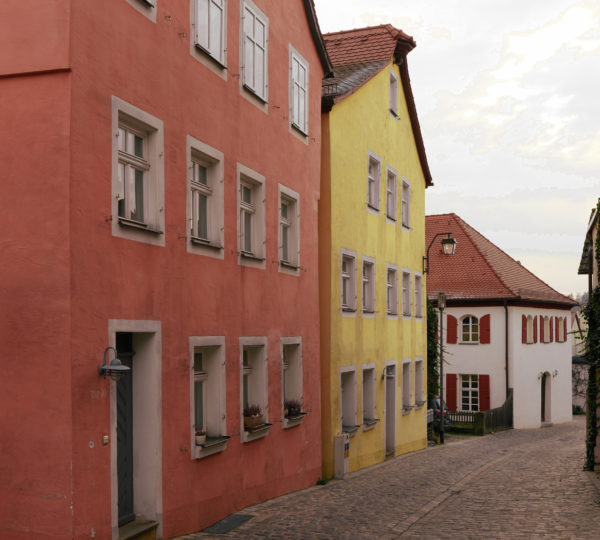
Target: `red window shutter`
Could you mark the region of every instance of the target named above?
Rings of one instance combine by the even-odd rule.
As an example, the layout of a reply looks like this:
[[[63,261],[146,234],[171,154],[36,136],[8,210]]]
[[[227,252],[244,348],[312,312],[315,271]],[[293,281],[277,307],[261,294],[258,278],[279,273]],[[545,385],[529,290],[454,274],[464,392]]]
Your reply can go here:
[[[447,319],[447,344],[457,344],[457,321],[456,317],[452,316],[453,315],[448,314]]]
[[[538,318],[536,315],[533,320],[533,342],[536,343],[537,343],[537,332]]]
[[[550,335],[549,336],[549,341],[552,343],[554,340],[553,326],[554,327],[553,321],[553,317],[550,317],[549,324],[549,331]]]
[[[485,411],[490,409],[490,379],[489,375],[479,375],[479,411]]]
[[[540,326],[540,343],[544,343],[545,338],[544,325],[544,318],[541,314],[539,318]]]
[[[563,318],[564,324],[564,337],[563,341],[566,341],[567,337],[567,317],[565,317]]]
[[[554,321],[555,323],[555,329],[556,341],[559,342],[559,328],[560,320],[557,316]]]
[[[522,315],[522,343],[527,343],[527,317],[524,315]]]
[[[480,344],[490,344],[490,315],[488,314],[480,318]]]
[[[457,408],[457,374],[446,374],[446,404],[449,410],[454,412]]]

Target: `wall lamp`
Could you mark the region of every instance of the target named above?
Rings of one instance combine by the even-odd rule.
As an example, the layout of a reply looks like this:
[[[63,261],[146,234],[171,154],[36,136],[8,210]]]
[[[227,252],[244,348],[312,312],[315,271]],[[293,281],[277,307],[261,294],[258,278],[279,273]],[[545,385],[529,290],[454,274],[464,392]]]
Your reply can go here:
[[[445,232],[443,233],[437,233],[433,238],[427,248],[426,256],[423,257],[423,274],[429,273],[429,253],[430,249],[434,242],[437,237],[442,236],[447,236],[441,240],[442,250],[445,255],[454,255],[457,243],[455,238],[453,238],[451,232]]]
[[[130,367],[122,364],[117,355],[117,351],[113,346],[108,346],[104,352],[104,362],[98,367],[99,374],[104,376],[105,379],[108,374],[112,380],[117,381],[121,378],[121,376],[131,369]],[[114,354],[114,358],[107,365],[107,355],[111,349]]]

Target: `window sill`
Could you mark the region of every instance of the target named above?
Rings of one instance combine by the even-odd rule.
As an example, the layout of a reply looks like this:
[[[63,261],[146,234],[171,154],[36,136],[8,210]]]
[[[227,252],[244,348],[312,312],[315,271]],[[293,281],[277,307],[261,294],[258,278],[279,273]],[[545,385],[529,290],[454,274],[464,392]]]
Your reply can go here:
[[[240,251],[240,257],[246,259],[252,260],[260,262],[264,262],[265,261],[265,257],[259,257],[251,253],[244,251]]]
[[[410,226],[406,225],[403,222],[402,225],[402,229],[406,231],[406,232],[410,232],[411,230]]]
[[[355,313],[356,311],[356,309],[351,307],[343,306],[342,309],[343,312],[348,312]]]
[[[372,203],[367,203],[367,207],[377,213],[379,213],[380,210],[379,207],[377,207],[371,204]]]
[[[388,214],[387,213],[386,218],[389,220],[387,221],[393,222],[394,226],[396,224],[397,218],[395,217],[393,217]]]
[[[404,406],[403,404],[402,410],[402,414],[404,415],[408,414],[412,411],[413,407],[412,405],[408,406]]]
[[[227,441],[232,437],[228,436],[218,436],[214,437],[207,437],[205,443],[195,445],[193,453],[193,459],[201,459],[210,455],[221,452],[225,450],[227,446]]]
[[[346,425],[342,425],[342,433],[347,433],[351,437],[353,437],[356,433],[360,427],[359,425],[350,426]]]
[[[389,113],[396,119],[400,118],[399,117],[398,112],[393,109],[389,108]]]
[[[267,423],[263,424],[251,429],[244,428],[242,438],[242,442],[250,442],[257,439],[262,438],[268,435],[269,431],[273,424]]]
[[[373,309],[367,309],[363,308],[362,311],[363,313],[368,314],[375,314],[375,310]]]
[[[224,249],[222,245],[202,239],[197,237],[191,236],[190,239],[191,243],[195,245],[209,248],[217,250],[221,250]]]
[[[143,222],[139,222],[122,217],[119,217],[118,220],[119,225],[126,228],[130,228],[157,235],[161,235],[165,233],[164,232]]]
[[[221,68],[225,70],[227,70],[228,69],[226,65],[216,58],[213,54],[198,43],[194,43],[195,48],[202,52],[205,55],[213,62]]]
[[[248,85],[244,83],[243,88],[250,93],[258,100],[264,104],[268,103],[266,99],[258,94],[255,90]]]
[[[425,403],[425,401],[416,401],[415,406],[415,410],[421,409]]]
[[[367,431],[375,428],[375,427],[380,420],[379,418],[376,418],[372,419],[365,419],[363,420],[362,429],[363,431]]]
[[[468,342],[470,341],[460,341],[459,344],[462,345],[479,345],[480,343],[479,341],[475,342],[475,341]]]
[[[296,124],[293,121],[291,124],[291,127],[301,135],[304,137],[308,137],[308,133]]]
[[[280,260],[279,262],[280,266],[294,270],[298,270],[300,268],[299,265],[293,263],[287,262],[289,261]]]
[[[394,312],[388,311],[387,314],[389,317],[396,317],[398,316],[398,312]]]
[[[283,428],[286,429],[294,427],[299,425],[303,422],[304,418],[308,413],[302,412],[297,415],[284,417],[283,422]]]

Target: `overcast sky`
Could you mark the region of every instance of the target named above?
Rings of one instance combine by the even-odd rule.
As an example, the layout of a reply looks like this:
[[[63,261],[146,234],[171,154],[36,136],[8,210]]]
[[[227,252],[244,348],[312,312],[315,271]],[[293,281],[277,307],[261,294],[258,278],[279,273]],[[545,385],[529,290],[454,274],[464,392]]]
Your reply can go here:
[[[415,38],[417,46],[408,56],[408,66],[434,185],[426,191],[426,214],[454,212],[558,291],[567,294],[587,291],[587,278],[577,274],[588,218],[600,194],[600,0],[314,0],[322,32],[326,32],[390,23]]]

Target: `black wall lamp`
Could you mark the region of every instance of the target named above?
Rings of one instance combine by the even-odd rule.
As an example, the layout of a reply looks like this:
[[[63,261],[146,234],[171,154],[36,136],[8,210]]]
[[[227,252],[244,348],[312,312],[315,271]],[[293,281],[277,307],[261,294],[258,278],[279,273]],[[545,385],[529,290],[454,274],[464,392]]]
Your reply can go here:
[[[113,346],[108,346],[104,352],[104,361],[99,367],[99,374],[104,376],[105,379],[107,375],[113,380],[117,382],[126,371],[130,371],[130,367],[123,365],[119,359],[117,355],[117,351]],[[107,365],[107,355],[110,350],[112,350],[114,354],[114,358]]]
[[[437,233],[433,238],[427,248],[426,256],[423,257],[423,273],[429,273],[429,253],[430,249],[434,242],[437,237],[442,236],[447,236],[441,240],[442,250],[445,255],[454,255],[457,243],[455,238],[453,238],[451,232],[445,232],[443,233]]]

